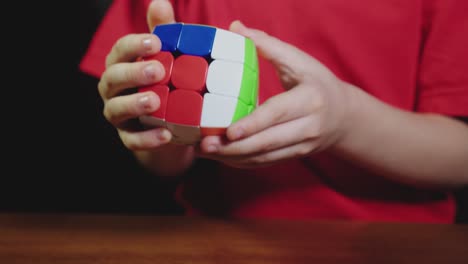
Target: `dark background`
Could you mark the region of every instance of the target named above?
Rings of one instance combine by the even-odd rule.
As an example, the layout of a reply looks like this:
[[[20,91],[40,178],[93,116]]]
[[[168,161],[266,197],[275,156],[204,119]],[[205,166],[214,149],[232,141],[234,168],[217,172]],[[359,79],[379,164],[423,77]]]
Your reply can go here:
[[[117,213],[146,214],[178,214],[182,212],[171,197],[176,183],[162,180],[149,174],[140,167],[122,145],[115,131],[105,120],[102,114],[102,103],[97,90],[98,80],[79,72],[78,65],[109,1],[80,0],[41,4],[32,7],[29,3],[10,9],[19,11],[11,29],[13,37],[5,33],[3,38],[10,48],[4,50],[9,71],[4,76],[4,87],[7,93],[3,93],[3,143],[2,174],[0,178],[0,211]]]
[[[102,104],[97,91],[97,80],[78,71],[78,64],[110,0],[82,0],[55,3],[50,7],[30,8],[19,17],[23,23],[11,28],[11,37],[6,42],[5,57],[9,67],[5,79],[2,109],[3,115],[3,172],[0,178],[0,210],[8,212],[74,212],[142,214],[182,214],[181,210],[172,198],[175,182],[162,180],[150,175],[139,166],[121,144],[114,129],[102,117]],[[456,192],[459,203],[457,222],[468,223],[468,188]]]

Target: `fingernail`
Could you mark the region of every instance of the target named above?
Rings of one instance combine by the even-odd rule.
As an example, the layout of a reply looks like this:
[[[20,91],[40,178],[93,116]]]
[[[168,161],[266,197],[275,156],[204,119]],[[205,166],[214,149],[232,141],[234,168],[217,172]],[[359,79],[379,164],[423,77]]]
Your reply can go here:
[[[139,105],[146,111],[152,111],[152,105],[150,101],[150,97],[147,95],[143,95],[145,96],[141,96],[138,100]]]
[[[151,79],[154,79],[156,76],[156,70],[157,72],[156,66],[152,63],[148,65],[144,68],[144,72],[147,77]]]
[[[151,38],[147,38],[142,41],[144,48],[148,49],[148,50],[152,49],[152,40]]]

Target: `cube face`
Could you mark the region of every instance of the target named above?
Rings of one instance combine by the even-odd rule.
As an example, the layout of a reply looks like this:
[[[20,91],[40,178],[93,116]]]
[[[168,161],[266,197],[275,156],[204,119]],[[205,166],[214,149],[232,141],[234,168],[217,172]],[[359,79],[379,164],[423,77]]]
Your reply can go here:
[[[156,26],[153,33],[159,37],[162,43],[161,52],[155,55],[143,58],[141,60],[157,60],[162,63],[166,71],[166,76],[156,84],[138,88],[139,92],[154,91],[161,99],[161,108],[150,115],[140,117],[140,121],[145,125],[151,127],[157,126],[168,128],[173,134],[173,142],[183,144],[194,144],[204,136],[211,135],[222,135],[228,126],[239,119],[249,114],[258,106],[258,63],[255,45],[251,40],[233,32],[206,25],[194,24],[175,23]]]

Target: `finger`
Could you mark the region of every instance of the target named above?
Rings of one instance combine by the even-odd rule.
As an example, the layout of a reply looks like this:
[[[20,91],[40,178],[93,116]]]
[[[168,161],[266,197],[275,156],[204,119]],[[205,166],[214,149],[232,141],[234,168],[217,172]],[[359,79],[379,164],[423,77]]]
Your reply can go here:
[[[317,147],[317,142],[313,141],[309,141],[305,142],[302,142],[272,151],[263,153],[257,155],[247,156],[242,159],[239,159],[230,163],[233,166],[241,168],[245,168],[264,167],[268,166],[293,159],[303,158],[309,155]]]
[[[272,63],[280,74],[279,75],[285,89],[291,89],[297,84],[302,82],[307,76],[315,76],[321,79],[328,78],[326,79],[334,78],[334,74],[330,70],[317,60],[308,54],[292,45],[282,41],[262,31],[248,28],[239,21],[235,21],[231,24],[230,29],[235,32],[250,38],[253,40],[257,48],[259,55]]]
[[[279,163],[285,161],[305,157],[309,155],[314,152],[318,145],[318,143],[314,141],[305,141],[292,145],[271,151],[253,154],[252,155],[232,156],[226,156],[214,154],[200,154],[199,157],[215,160],[236,168],[249,168],[264,167]]]
[[[270,61],[276,65],[288,65],[293,71],[302,72],[305,66],[311,66],[309,64],[312,60],[310,56],[299,49],[270,35],[263,31],[246,27],[241,21],[235,21],[230,25],[230,30],[247,37],[253,40],[261,56]]]
[[[123,63],[115,64],[108,68],[103,74],[98,84],[98,89],[101,97],[105,101],[121,93],[130,87],[134,87],[146,85],[158,82],[165,77],[165,70],[162,64],[156,60],[145,61],[132,63]]]
[[[271,127],[251,136],[238,141],[229,142],[228,144],[224,144],[215,138],[207,137],[200,144],[201,150],[210,153],[210,152],[228,156],[251,155],[258,153],[263,153],[268,152],[309,140],[314,140],[319,134],[318,122],[309,117],[304,117]]]
[[[127,120],[136,118],[140,116],[149,114],[158,109],[160,105],[160,100],[158,96],[153,92],[149,91],[144,93],[136,93],[131,95],[115,97],[106,103],[103,110],[105,118],[113,125],[117,127],[121,124],[126,122]]]
[[[222,146],[230,144],[230,141],[226,140],[224,137],[215,135],[213,136],[207,136],[203,138],[202,139],[199,143],[196,148],[199,152],[200,154],[213,153],[217,153],[219,150],[220,146]]]
[[[171,3],[167,0],[153,0],[150,4],[148,8],[147,17],[147,21],[149,29],[151,32],[153,31],[155,26],[162,24],[171,23],[175,23],[175,17],[173,8]]]
[[[154,54],[160,51],[161,47],[161,42],[159,38],[153,34],[130,34],[120,38],[114,45],[109,53],[106,58],[106,68],[107,68],[114,64],[121,62],[131,62],[135,61],[139,57],[143,57]]]
[[[156,148],[168,143],[169,143],[172,137],[171,133],[165,128],[155,128],[142,131],[129,131],[119,130],[119,135],[124,145],[129,149],[134,151],[141,150],[146,150]]]
[[[270,98],[262,104],[250,114],[243,118],[237,121],[229,127],[226,132],[227,138],[230,140],[237,140],[252,135],[272,126],[298,118],[306,114],[308,110],[312,107],[314,99],[312,98],[308,98],[302,94],[302,86],[298,86],[297,88],[279,94]]]

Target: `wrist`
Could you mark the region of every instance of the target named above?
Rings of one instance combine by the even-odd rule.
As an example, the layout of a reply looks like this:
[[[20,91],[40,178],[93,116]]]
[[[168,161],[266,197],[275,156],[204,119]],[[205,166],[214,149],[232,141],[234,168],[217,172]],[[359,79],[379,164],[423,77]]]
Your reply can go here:
[[[360,132],[365,124],[366,112],[371,111],[369,108],[371,98],[363,91],[359,88],[346,82],[341,81],[342,89],[344,96],[342,107],[343,114],[339,126],[336,140],[332,147],[332,150],[342,152],[346,150],[350,143],[354,141],[355,134]]]

